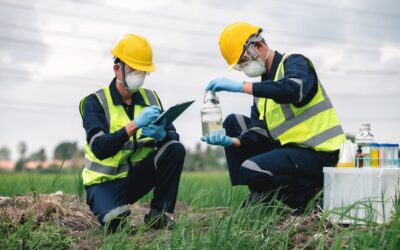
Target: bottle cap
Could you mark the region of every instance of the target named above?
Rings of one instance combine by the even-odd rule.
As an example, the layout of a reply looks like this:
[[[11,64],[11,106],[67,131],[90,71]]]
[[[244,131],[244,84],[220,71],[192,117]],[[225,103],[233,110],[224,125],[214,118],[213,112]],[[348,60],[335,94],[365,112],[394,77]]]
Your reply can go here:
[[[204,95],[203,102],[205,103],[209,101],[214,104],[219,104],[219,98],[217,96],[215,92],[210,91],[206,91]]]

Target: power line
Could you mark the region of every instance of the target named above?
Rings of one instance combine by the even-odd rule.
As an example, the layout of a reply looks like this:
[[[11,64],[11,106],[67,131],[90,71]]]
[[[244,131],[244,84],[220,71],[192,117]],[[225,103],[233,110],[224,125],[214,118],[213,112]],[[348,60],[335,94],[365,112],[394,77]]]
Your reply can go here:
[[[189,33],[193,35],[199,36],[210,35],[214,36],[215,34],[211,32],[205,31],[197,31],[195,32],[191,29],[178,29],[171,27],[162,27],[154,25],[147,23],[133,22],[130,20],[120,20],[111,18],[103,17],[101,18],[96,16],[90,15],[85,16],[77,14],[73,12],[69,12],[69,13],[55,9],[45,8],[43,5],[38,8],[34,8],[26,5],[17,4],[13,3],[8,3],[0,2],[1,5],[13,8],[21,9],[31,11],[39,11],[49,13],[55,15],[59,15],[67,17],[74,17],[80,19],[88,20],[89,17],[91,21],[95,20],[101,22],[109,24],[110,23],[117,23],[121,25],[127,26],[127,24],[144,26],[150,28],[163,31],[167,29],[169,31]],[[90,13],[85,13],[88,14]]]
[[[67,87],[73,86],[74,87],[83,87],[87,86],[90,87],[95,86],[99,86],[98,82],[99,83],[100,83],[104,81],[92,81],[83,77],[79,78],[75,78],[71,77],[58,79],[52,79],[52,82],[48,82],[43,80],[34,80],[35,76],[41,76],[39,75],[35,75],[35,73],[31,73],[22,71],[16,71],[16,70],[0,68],[0,75],[7,76],[5,77],[20,78],[25,79],[33,82],[36,83],[54,86],[59,86],[61,85]],[[58,83],[53,83],[56,82]]]
[[[166,27],[161,27],[156,25],[152,25],[148,23],[144,23],[138,24],[153,29],[173,31],[186,34],[206,36],[212,36],[213,38],[218,36],[218,34],[211,32],[198,31],[194,31],[191,29],[177,29],[170,26]],[[68,13],[57,10],[46,9],[42,6],[39,10],[52,14],[57,13],[57,14],[69,17],[74,17],[83,19],[87,20],[89,16],[84,16],[74,13]],[[94,16],[90,16],[91,20],[95,19],[96,20],[101,22],[112,23],[117,23],[120,25],[127,25],[127,23],[131,23],[133,25],[139,25],[135,23],[131,21],[123,20],[125,21],[118,20],[111,18],[101,18]],[[308,36],[308,38],[314,38],[331,41],[344,42],[336,37],[320,35],[313,34]],[[273,32],[284,35],[287,37],[293,38],[293,36],[297,37],[301,37],[303,35],[300,33],[283,31],[279,30],[269,29]],[[33,11],[36,11],[37,9],[31,7],[23,6],[4,2],[0,4],[10,7]],[[175,18],[188,21],[192,21],[196,19],[190,19],[172,15],[167,15],[170,20]],[[365,40],[355,42],[359,45],[371,46],[376,44],[370,42],[366,43]],[[109,8],[114,8],[108,6],[96,4],[93,4],[89,6],[95,5],[105,7],[109,10]],[[204,25],[209,23],[198,20],[195,21],[199,22]],[[223,23],[218,23],[221,26],[226,24]],[[212,23],[213,26],[217,25],[217,23]],[[130,11],[124,10],[128,12]]]
[[[101,38],[94,36],[86,34],[80,38],[77,38],[76,34],[69,32],[62,32],[53,30],[43,29],[35,27],[31,27],[10,23],[6,23],[2,22],[4,23],[0,23],[0,27],[13,30],[18,29],[25,30],[31,32],[37,32],[39,33],[44,32],[61,36],[68,38],[77,39],[88,39],[94,42],[102,43],[103,41]],[[160,46],[156,46],[162,52],[172,53],[174,54],[179,53],[192,55],[202,57],[211,58],[215,58],[216,56],[215,54],[211,54],[205,51],[195,51],[191,50],[187,51],[180,50],[176,48],[171,48]],[[80,50],[84,52],[88,52],[89,50],[100,51],[91,47],[84,48],[75,46],[69,46],[58,44],[49,45],[45,44],[39,44],[39,42],[30,40],[34,44],[40,46],[53,46],[69,48],[76,50]],[[366,53],[370,53],[371,51],[370,45],[364,44],[354,44],[356,45],[346,46],[354,49],[353,50],[363,51]],[[288,41],[284,41],[285,44],[294,45],[298,46],[300,44],[292,40]],[[22,42],[15,38],[5,37],[1,37],[5,40],[20,42]],[[102,50],[102,53],[107,53],[107,50]],[[300,38],[294,35],[295,39],[299,39]],[[309,39],[304,38],[304,42]],[[308,44],[309,43],[303,43]]]
[[[291,4],[305,6],[310,6],[319,8],[334,9],[343,10],[349,12],[357,13],[361,14],[370,15],[376,16],[382,18],[400,18],[400,15],[393,13],[378,11],[375,8],[373,11],[364,9],[362,9],[347,7],[339,6],[335,5],[327,4],[324,2],[314,2],[297,0],[297,1],[290,0],[282,1],[276,0],[274,1],[278,1],[281,3]]]
[[[90,46],[86,47],[69,46],[65,44],[47,44],[43,42],[33,40],[19,39],[14,37],[6,36],[0,36],[0,41],[4,41],[12,44],[16,43],[36,46],[45,52],[47,47],[67,48],[69,49],[78,50],[84,53],[90,53],[90,51],[98,52],[104,54],[110,52],[106,49],[102,50],[96,49]],[[156,46],[161,49],[160,51],[164,53],[173,53],[171,54],[181,53],[190,54],[188,55],[210,58],[214,58],[216,57],[206,52],[196,51],[185,51],[174,48],[160,47]],[[55,32],[59,35],[70,38],[77,39],[73,34],[69,35],[65,33],[63,34],[60,32]],[[37,30],[32,29],[31,31],[41,32],[38,28]],[[96,39],[97,40],[91,39],[96,42],[100,42],[102,40]],[[30,28],[22,28],[29,31]],[[21,28],[21,27],[14,26],[13,28]],[[44,31],[47,32],[52,33],[52,31]],[[0,23],[0,27],[4,25]],[[7,28],[11,28],[13,27],[5,27]],[[85,37],[82,38],[85,39]]]
[[[1,100],[0,98],[0,104],[7,105],[22,105],[31,107],[48,108],[52,108],[63,109],[65,110],[66,109],[69,111],[71,111],[71,106],[69,105],[65,105],[57,103],[45,103],[41,102],[25,101],[14,100],[10,99],[6,99],[2,98]]]
[[[367,74],[372,75],[397,76],[399,77],[400,73],[396,71],[381,70],[369,69],[346,69],[345,72],[346,74],[359,75],[363,75]],[[209,69],[211,65],[212,66],[218,67],[221,65],[217,64],[212,65],[209,63],[203,63],[181,60],[179,60],[175,58],[174,59],[168,60],[163,59],[159,59],[160,62],[167,63],[180,64],[185,66],[194,67],[207,68]],[[25,41],[21,39],[19,39],[4,37],[0,36],[0,42],[3,41],[12,41],[20,43],[29,45],[30,43],[29,41]],[[43,47],[49,46],[41,42],[36,42],[33,44],[38,45],[39,45]],[[328,70],[324,72],[334,73],[338,73],[337,71],[333,70]]]
[[[5,108],[0,111],[1,112],[22,112],[32,114],[32,113],[44,115],[66,115],[75,116],[79,115],[79,111],[73,112],[72,111],[70,112],[63,110],[51,110],[43,108],[37,107],[21,107],[11,106],[3,104],[0,104],[0,106],[2,106]]]
[[[371,75],[375,75],[396,76],[400,76],[400,72],[399,71],[389,70],[384,70],[366,69],[348,69],[344,71],[347,73],[354,74]]]
[[[160,57],[156,59],[159,62],[174,64],[174,65],[179,64],[191,67],[209,68],[214,66],[218,66],[220,65],[214,63],[210,63],[210,61],[205,62],[199,61],[198,60],[194,62],[192,61],[184,60],[174,57],[168,57],[171,59],[167,60]],[[25,44],[29,45],[30,41],[24,41],[20,39],[9,38],[0,36],[0,42],[3,41],[17,42],[21,44]],[[43,47],[48,46],[42,42],[41,46]],[[40,42],[35,42],[36,45],[39,45]],[[99,51],[102,55],[104,51],[101,52]],[[86,53],[91,54],[87,52],[86,50]],[[212,58],[215,59],[217,58]]]
[[[18,29],[24,30],[32,32],[36,32],[40,33],[44,32],[57,35],[58,36],[62,36],[68,38],[77,39],[81,40],[86,39],[90,40],[94,42],[104,43],[104,39],[94,36],[86,34],[77,38],[76,34],[69,32],[62,32],[54,30],[48,30],[35,27],[31,27],[19,25],[12,23],[8,23],[0,22],[0,27],[13,30]],[[156,46],[164,52],[171,53],[183,53],[203,57],[214,57],[216,56],[205,51],[192,51],[194,50],[186,51],[180,50],[176,48],[169,48],[161,46]],[[74,49],[79,49],[85,51],[90,50],[99,51],[90,47],[84,48],[75,46]],[[6,39],[10,40],[14,38],[7,37],[3,37],[6,41]],[[57,44],[54,46],[63,46],[68,47],[64,45]],[[108,53],[108,50],[102,50],[102,52]],[[30,40],[33,43],[37,43],[39,42]],[[42,44],[36,44],[39,45],[44,45]]]

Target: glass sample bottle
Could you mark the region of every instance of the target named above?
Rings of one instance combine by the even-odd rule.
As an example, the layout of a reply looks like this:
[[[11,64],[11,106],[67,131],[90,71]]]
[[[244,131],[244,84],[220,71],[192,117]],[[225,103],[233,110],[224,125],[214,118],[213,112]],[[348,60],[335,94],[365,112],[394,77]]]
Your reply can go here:
[[[221,108],[219,104],[219,100],[215,93],[215,92],[210,91],[206,91],[204,97],[203,101],[203,105],[201,109],[202,134],[204,136],[211,133],[213,131],[220,131],[223,129],[222,126],[222,112]]]
[[[379,148],[379,144],[375,143],[370,144],[370,146],[371,151],[370,154],[371,161],[370,162],[370,166],[373,167],[378,168],[380,163]]]
[[[357,151],[356,155],[355,156],[355,164],[356,168],[362,168],[363,166],[363,161],[364,161],[362,152],[361,145],[359,145]]]

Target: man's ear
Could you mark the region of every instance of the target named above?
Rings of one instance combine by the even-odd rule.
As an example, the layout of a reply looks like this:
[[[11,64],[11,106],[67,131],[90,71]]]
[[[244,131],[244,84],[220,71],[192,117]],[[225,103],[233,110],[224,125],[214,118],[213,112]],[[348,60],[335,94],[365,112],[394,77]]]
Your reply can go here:
[[[118,64],[114,64],[113,69],[116,74],[117,74],[118,70],[119,72],[120,66],[119,64]]]

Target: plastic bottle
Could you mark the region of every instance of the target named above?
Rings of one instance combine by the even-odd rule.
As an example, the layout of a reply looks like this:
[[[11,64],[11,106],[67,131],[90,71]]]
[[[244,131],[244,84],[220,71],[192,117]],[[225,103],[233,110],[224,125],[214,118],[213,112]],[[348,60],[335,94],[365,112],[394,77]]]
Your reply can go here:
[[[366,167],[370,166],[370,159],[371,157],[370,148],[369,144],[374,143],[374,137],[371,133],[370,123],[364,123],[366,124],[362,124],[359,130],[359,133],[356,135],[355,142],[357,145],[357,147],[361,147],[361,152],[363,156],[363,163],[364,167]]]
[[[220,106],[219,105],[219,100],[215,93],[210,91],[206,91],[204,96],[203,103],[204,103],[201,109],[201,113],[202,131],[203,136],[209,134],[213,131],[219,131],[223,129],[222,126],[222,111]]]
[[[379,145],[379,163],[380,167],[384,167],[385,168],[391,165],[391,159],[393,159],[392,150],[392,144],[385,143]]]
[[[399,149],[399,144],[392,144],[392,146],[393,154],[392,152],[393,158],[392,165],[395,167],[399,167],[398,163]]]

